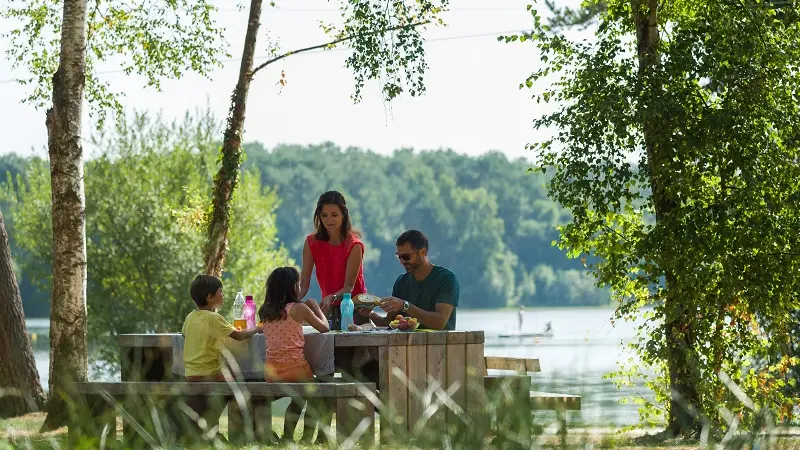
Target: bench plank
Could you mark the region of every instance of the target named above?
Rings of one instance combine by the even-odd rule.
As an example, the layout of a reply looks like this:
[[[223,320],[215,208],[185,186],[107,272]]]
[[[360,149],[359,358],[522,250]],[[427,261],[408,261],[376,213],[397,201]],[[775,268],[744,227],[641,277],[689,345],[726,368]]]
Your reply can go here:
[[[520,374],[524,374],[530,372],[540,372],[541,370],[538,359],[526,358],[498,357],[494,356],[485,356],[485,365],[488,372],[489,369],[498,370],[511,370],[516,371]]]
[[[265,397],[282,397],[293,395],[336,398],[361,397],[354,383],[277,383],[255,382],[227,383],[215,382],[83,382],[74,384],[74,393],[86,395],[106,392],[113,396],[136,395],[165,396],[232,395],[238,390],[249,392],[252,396]],[[374,383],[363,383],[363,387],[375,391]]]
[[[114,406],[108,402],[122,404],[131,418],[123,417],[123,425],[128,427],[127,438],[140,444],[144,444],[131,427],[131,423],[155,436],[155,430],[168,430],[162,438],[169,440],[187,437],[186,414],[179,412],[185,405],[194,410],[193,399],[213,401],[214,397],[229,405],[229,439],[233,441],[244,439],[267,443],[273,438],[269,400],[294,395],[306,398],[330,398],[338,415],[337,439],[340,444],[351,439],[371,446],[374,439],[374,407],[369,399],[376,391],[374,383],[279,383],[253,382],[234,383],[212,382],[83,382],[70,385],[70,394],[76,401],[76,405],[85,405],[82,411],[77,410],[72,415],[69,426],[70,442],[76,442],[87,436],[97,436],[103,432],[100,426],[110,423],[114,423]],[[89,415],[93,417],[91,429],[84,429],[81,418],[88,405]],[[215,425],[221,409],[206,419],[210,426]],[[242,412],[235,398],[240,391],[245,395],[238,395],[238,401],[244,400]],[[204,410],[211,410],[206,405],[197,412],[205,417]],[[267,427],[259,427],[259,421],[271,425]],[[189,424],[188,430],[198,426]],[[176,425],[164,427],[168,422]],[[185,401],[183,406],[177,403]]]
[[[566,410],[577,411],[581,409],[581,396],[577,395],[532,391],[530,394],[531,407],[535,410]]]

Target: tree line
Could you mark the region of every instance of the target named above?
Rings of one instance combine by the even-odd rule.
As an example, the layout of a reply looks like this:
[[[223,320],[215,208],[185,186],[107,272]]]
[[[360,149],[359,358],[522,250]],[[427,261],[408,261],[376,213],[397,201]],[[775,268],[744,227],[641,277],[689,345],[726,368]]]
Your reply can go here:
[[[329,188],[343,192],[367,248],[364,264],[368,290],[386,295],[402,269],[394,257],[394,239],[406,228],[420,228],[430,237],[433,262],[455,270],[462,284],[462,307],[551,306],[603,305],[609,303],[608,293],[595,287],[578,260],[570,259],[551,243],[559,236],[554,227],[570,219],[564,211],[546,197],[543,175],[526,173],[530,164],[522,159],[511,161],[498,152],[472,158],[450,150],[416,152],[407,148],[386,156],[357,148],[342,149],[331,143],[307,146],[281,145],[269,150],[259,143],[245,144],[244,183],[252,185],[233,197],[240,200],[239,227],[229,235],[232,242],[248,242],[241,247],[231,243],[231,262],[223,277],[234,286],[258,293],[269,265],[262,260],[300,262],[303,240],[313,228],[312,215],[317,196]],[[85,163],[87,190],[93,187],[95,195],[87,197],[87,235],[89,254],[93,261],[88,274],[90,305],[138,303],[139,314],[162,314],[146,305],[151,302],[183,302],[185,280],[201,268],[194,252],[199,246],[199,235],[187,237],[187,229],[197,232],[202,220],[202,196],[209,193],[218,141],[213,131],[220,125],[207,115],[190,116],[184,123],[171,123],[141,115],[94,138],[95,146],[104,148],[104,154]],[[40,226],[48,224],[46,160],[9,154],[0,157],[0,173],[7,175],[1,197],[27,317],[47,317],[48,310],[51,240],[41,238]],[[152,318],[152,328],[164,330],[163,319]],[[267,258],[273,248],[286,254],[275,259]],[[146,269],[148,282],[133,282]],[[255,235],[268,235],[265,241],[252,240]]]

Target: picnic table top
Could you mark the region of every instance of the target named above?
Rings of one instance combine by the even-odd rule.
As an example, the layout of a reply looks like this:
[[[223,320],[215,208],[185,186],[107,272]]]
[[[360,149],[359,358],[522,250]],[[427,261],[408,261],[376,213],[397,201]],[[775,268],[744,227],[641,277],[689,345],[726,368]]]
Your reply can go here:
[[[430,330],[404,331],[381,331],[346,332],[334,331],[329,333],[334,336],[334,347],[391,346],[439,345],[456,344],[483,344],[485,339],[483,331],[434,331]],[[171,348],[173,344],[173,338],[179,336],[181,333],[142,333],[138,334],[122,334],[117,336],[117,340],[120,347]],[[313,335],[317,332],[310,332],[305,334]],[[255,337],[264,335],[255,335]]]

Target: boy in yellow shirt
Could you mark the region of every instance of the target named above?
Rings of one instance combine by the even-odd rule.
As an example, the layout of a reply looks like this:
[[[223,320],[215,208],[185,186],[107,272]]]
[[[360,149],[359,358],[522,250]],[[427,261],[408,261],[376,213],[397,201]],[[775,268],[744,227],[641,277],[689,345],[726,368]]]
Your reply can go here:
[[[239,331],[229,323],[216,311],[223,303],[222,283],[219,278],[207,275],[198,275],[191,284],[190,294],[197,308],[186,317],[182,330],[184,338],[184,357],[185,377],[188,382],[217,381],[225,382],[220,361],[222,348],[226,337],[241,341],[263,331],[261,326]],[[215,427],[224,408],[224,404],[209,408],[206,395],[189,399],[188,405],[200,416],[206,419],[209,428]]]
[[[227,336],[239,341],[245,340],[257,333],[262,333],[262,327],[258,326],[242,331],[237,330],[216,311],[223,303],[222,283],[217,277],[206,275],[198,275],[192,283],[190,289],[190,294],[197,308],[186,317],[182,331],[184,338],[184,358],[185,376],[188,381],[225,381],[222,372],[220,359],[222,346]]]

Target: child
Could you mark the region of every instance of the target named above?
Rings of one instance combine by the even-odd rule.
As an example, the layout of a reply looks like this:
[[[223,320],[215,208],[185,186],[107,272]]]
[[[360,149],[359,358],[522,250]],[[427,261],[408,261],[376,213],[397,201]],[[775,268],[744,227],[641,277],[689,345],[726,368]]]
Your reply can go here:
[[[185,377],[188,382],[215,381],[225,382],[220,359],[223,342],[226,337],[241,341],[263,331],[260,326],[241,331],[237,330],[215,311],[223,304],[222,282],[216,277],[207,275],[198,275],[191,284],[190,294],[197,308],[186,317],[182,330],[184,338],[184,357]],[[210,428],[216,426],[225,404],[217,405],[210,409],[205,396],[190,398],[187,403],[198,415],[205,418]]]
[[[215,311],[223,304],[222,282],[216,277],[207,275],[198,275],[192,283],[190,289],[190,294],[197,307],[186,317],[182,331],[184,338],[184,356],[185,376],[188,381],[224,381],[220,360],[222,344],[226,337],[231,337],[239,342],[263,331],[260,326],[241,331],[237,330]]]
[[[265,378],[267,382],[307,382],[314,381],[314,375],[304,355],[305,340],[302,326],[305,321],[320,332],[329,332],[328,322],[316,301],[312,299],[303,302],[299,300],[300,286],[300,274],[294,267],[283,267],[274,270],[267,279],[265,300],[258,312],[263,325],[267,350],[265,370]],[[283,440],[293,441],[294,431],[304,404],[293,399],[285,413]],[[306,421],[310,423],[308,411]],[[308,423],[305,428],[310,428]]]

